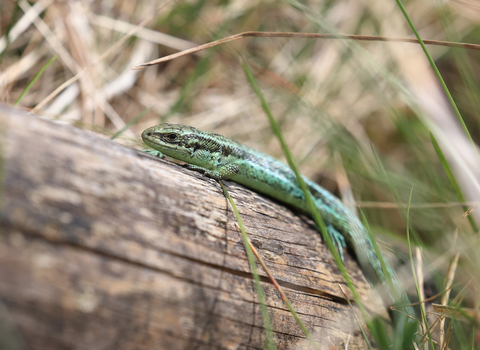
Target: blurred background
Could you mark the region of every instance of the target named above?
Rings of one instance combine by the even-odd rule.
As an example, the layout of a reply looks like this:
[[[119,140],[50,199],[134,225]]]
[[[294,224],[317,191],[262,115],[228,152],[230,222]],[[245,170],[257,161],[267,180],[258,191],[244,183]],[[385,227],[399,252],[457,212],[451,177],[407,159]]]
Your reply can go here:
[[[248,62],[255,74],[302,172],[342,198],[353,210],[361,209],[378,239],[388,240],[388,248],[401,247],[395,254],[406,259],[406,220],[409,197],[411,192],[410,232],[423,262],[426,298],[442,291],[446,271],[457,253],[459,258],[452,297],[461,295],[465,307],[476,308],[479,302],[478,286],[480,269],[476,203],[480,200],[480,157],[474,144],[480,138],[480,51],[440,46],[427,46],[464,120],[462,126],[420,46],[416,44],[341,40],[318,40],[291,38],[247,38],[140,70],[131,70],[135,65],[231,35],[247,31],[338,33],[395,37],[415,37],[396,1],[346,0],[224,1],[128,1],[104,0],[52,1],[3,0],[0,5],[0,102],[37,113],[99,134],[131,147],[143,148],[140,135],[145,128],[163,122],[188,124],[205,130],[217,132],[284,160],[282,152],[256,97],[241,68],[242,61]],[[423,39],[478,43],[480,38],[480,3],[468,0],[405,1],[406,8]],[[469,207],[472,211],[468,217],[462,216]],[[64,84],[80,74],[80,79]],[[35,78],[28,91],[21,95]],[[461,287],[470,282],[466,291]]]

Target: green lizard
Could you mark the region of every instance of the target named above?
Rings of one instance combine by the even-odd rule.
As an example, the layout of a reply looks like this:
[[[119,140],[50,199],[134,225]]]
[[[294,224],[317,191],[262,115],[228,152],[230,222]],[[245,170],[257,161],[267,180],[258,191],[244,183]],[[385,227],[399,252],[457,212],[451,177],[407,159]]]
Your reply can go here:
[[[288,166],[270,156],[221,135],[200,130],[190,126],[175,124],[163,123],[147,129],[142,133],[142,140],[150,147],[157,151],[146,151],[154,155],[161,156],[165,155],[186,162],[188,168],[202,172],[206,175],[217,180],[231,180],[308,213],[308,209],[305,200],[304,194],[299,187],[294,173]],[[339,199],[316,183],[304,178],[306,183],[325,222],[327,230],[338,249],[343,259],[343,249],[346,243],[354,250],[360,265],[369,280],[374,282],[379,281],[385,284],[385,276],[366,230],[357,217],[343,206]],[[400,304],[408,304],[409,302],[404,290],[393,269],[387,266],[388,271],[398,295]],[[413,309],[407,307],[406,312],[413,315]]]

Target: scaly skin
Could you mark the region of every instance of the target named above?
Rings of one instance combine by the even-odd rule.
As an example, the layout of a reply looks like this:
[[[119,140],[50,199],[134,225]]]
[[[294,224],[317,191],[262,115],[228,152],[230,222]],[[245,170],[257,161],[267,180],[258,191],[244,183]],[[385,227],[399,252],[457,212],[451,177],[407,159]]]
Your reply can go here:
[[[207,176],[219,180],[224,179],[236,182],[308,213],[307,207],[303,191],[298,186],[295,175],[288,166],[270,156],[221,135],[200,130],[193,127],[176,124],[163,123],[147,129],[142,134],[143,141],[152,148],[168,156],[188,163],[188,168],[204,172]],[[354,249],[363,271],[372,282],[380,281],[385,284],[385,276],[366,230],[357,217],[344,207],[339,199],[317,184],[305,178],[304,179],[326,224],[327,230],[342,255],[345,242]],[[399,295],[401,304],[409,303],[402,286],[393,270],[387,266],[393,284]],[[407,312],[413,316],[413,309],[407,308]]]

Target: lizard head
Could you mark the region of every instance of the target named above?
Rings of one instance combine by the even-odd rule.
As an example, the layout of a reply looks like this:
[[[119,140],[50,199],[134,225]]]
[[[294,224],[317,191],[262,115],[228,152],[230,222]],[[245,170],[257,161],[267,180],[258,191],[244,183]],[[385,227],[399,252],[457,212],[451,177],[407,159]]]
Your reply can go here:
[[[192,127],[178,124],[162,123],[144,130],[141,136],[143,140],[148,146],[165,154],[171,157],[188,162],[190,159],[195,147],[192,136],[198,134],[199,130]]]

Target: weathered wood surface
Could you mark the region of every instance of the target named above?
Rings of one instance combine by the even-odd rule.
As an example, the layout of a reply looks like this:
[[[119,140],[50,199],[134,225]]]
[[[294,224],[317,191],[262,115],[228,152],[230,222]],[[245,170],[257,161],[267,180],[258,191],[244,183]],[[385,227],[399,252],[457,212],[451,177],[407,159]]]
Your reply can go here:
[[[0,308],[3,322],[18,331],[0,335],[0,339],[23,343],[31,349],[260,349],[264,339],[263,324],[251,275],[234,215],[218,184],[213,180],[169,162],[154,158],[82,130],[0,106],[0,121],[3,173],[0,226]],[[350,334],[349,349],[362,349],[366,347],[349,308],[337,286],[343,279],[311,222],[281,205],[228,181],[228,188],[238,206],[250,237],[285,290],[304,323],[324,347],[344,348]],[[277,346],[281,349],[307,349],[311,348],[269,281],[264,277],[263,282]],[[370,309],[381,309],[375,298],[368,297],[369,287],[353,259],[347,255],[346,263],[363,298],[370,299]]]

